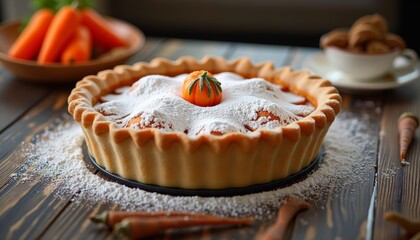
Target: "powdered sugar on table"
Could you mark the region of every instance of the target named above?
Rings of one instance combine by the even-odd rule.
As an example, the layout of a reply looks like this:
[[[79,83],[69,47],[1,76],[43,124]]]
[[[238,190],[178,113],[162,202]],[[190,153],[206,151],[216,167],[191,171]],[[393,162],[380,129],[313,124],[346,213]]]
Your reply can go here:
[[[227,197],[180,197],[148,192],[108,181],[91,172],[86,166],[83,153],[82,146],[84,139],[82,131],[78,124],[71,120],[67,115],[59,119],[60,124],[53,129],[47,129],[30,143],[23,143],[22,152],[28,160],[17,173],[13,174],[10,178],[24,178],[28,181],[41,179],[55,192],[57,197],[71,198],[75,204],[88,202],[91,207],[104,202],[114,204],[118,209],[151,211],[158,210],[172,210],[202,212],[230,216],[253,216],[261,219],[274,216],[281,200],[287,195],[292,195],[311,200],[313,202],[322,197],[331,186],[345,187],[354,184],[364,183],[367,171],[371,171],[372,167],[361,153],[363,149],[371,147],[373,137],[368,134],[367,119],[361,120],[350,113],[342,113],[336,120],[331,127],[325,139],[324,146],[323,160],[318,169],[307,176],[304,180],[287,187],[271,191],[241,196]]]

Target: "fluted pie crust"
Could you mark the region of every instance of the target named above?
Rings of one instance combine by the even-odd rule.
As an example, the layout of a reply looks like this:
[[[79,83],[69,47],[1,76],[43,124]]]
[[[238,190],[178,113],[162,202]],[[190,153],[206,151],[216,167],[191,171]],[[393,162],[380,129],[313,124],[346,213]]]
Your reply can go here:
[[[340,111],[341,97],[329,81],[304,71],[294,71],[288,67],[277,69],[270,62],[253,65],[248,58],[241,58],[231,61],[222,58],[206,57],[200,60],[190,57],[182,57],[175,61],[157,57],[149,63],[140,62],[131,66],[125,65],[118,66],[111,70],[105,70],[93,76],[88,76],[78,82],[68,98],[69,111],[81,126],[85,136],[88,150],[100,166],[112,173],[117,174],[124,178],[164,187],[176,187],[188,189],[219,189],[235,187],[242,187],[279,180],[299,171],[310,164],[319,152],[324,138],[336,115]],[[246,134],[238,132],[218,136],[209,134],[190,137],[182,132],[163,132],[158,129],[152,128],[137,130],[119,127],[113,122],[108,121],[93,107],[101,97],[119,87],[132,84],[143,76],[154,74],[173,76],[203,69],[212,73],[233,72],[246,78],[260,77],[286,88],[292,92],[305,97],[317,108],[309,115],[288,125],[269,130],[260,129]]]

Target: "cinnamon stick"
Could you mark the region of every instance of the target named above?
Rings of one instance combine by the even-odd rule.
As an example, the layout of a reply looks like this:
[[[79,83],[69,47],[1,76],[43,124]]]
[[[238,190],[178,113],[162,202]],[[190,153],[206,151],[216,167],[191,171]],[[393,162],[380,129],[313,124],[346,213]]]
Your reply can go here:
[[[285,238],[285,234],[288,226],[291,221],[300,211],[308,209],[310,206],[310,204],[302,200],[295,198],[287,196],[286,199],[286,203],[282,204],[279,210],[276,222],[267,229],[263,234],[260,240],[281,240]]]
[[[185,216],[173,216],[171,217],[160,217],[144,218],[132,217],[126,218],[119,223],[114,226],[114,234],[120,235],[134,239],[138,239],[155,235],[169,229],[176,229],[192,227],[199,226],[203,226],[230,225],[248,225],[254,222],[254,218],[230,218],[214,217],[200,218]]]
[[[385,213],[384,218],[384,219],[388,221],[392,221],[396,223],[402,228],[403,228],[408,236],[420,236],[420,220],[416,221],[407,218],[395,212],[390,211]]]
[[[156,218],[175,217],[185,217],[199,219],[218,218],[218,217],[211,215],[202,214],[191,212],[164,211],[149,212],[143,211],[106,211],[99,214],[91,217],[91,220],[96,223],[105,223],[108,227],[112,228],[118,223],[127,218],[153,218],[158,219]]]

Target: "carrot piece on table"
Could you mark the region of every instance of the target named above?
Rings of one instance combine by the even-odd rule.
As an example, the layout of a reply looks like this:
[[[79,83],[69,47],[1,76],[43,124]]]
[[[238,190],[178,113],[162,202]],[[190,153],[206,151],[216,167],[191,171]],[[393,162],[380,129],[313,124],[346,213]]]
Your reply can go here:
[[[197,218],[185,216],[174,216],[172,217],[165,217],[143,218],[127,218],[123,220],[119,223],[115,225],[114,230],[115,234],[123,235],[135,239],[151,236],[159,233],[165,230],[172,229],[176,229],[192,227],[196,226],[219,225],[239,225],[250,224],[255,220],[252,218],[246,218],[242,219],[236,218],[221,218],[217,217],[207,218]]]
[[[14,58],[29,60],[35,59],[39,52],[48,29],[54,17],[54,15],[52,11],[48,9],[41,9],[34,13],[30,20],[28,24],[23,31],[18,37],[9,50],[8,55]]]
[[[170,217],[185,217],[199,219],[208,219],[221,218],[216,216],[196,213],[190,212],[164,211],[151,212],[139,211],[106,211],[102,213],[91,217],[91,220],[98,223],[103,223],[107,225],[112,228],[118,223],[127,218],[149,218]]]
[[[164,217],[183,217],[206,218],[215,218],[215,216],[209,215],[190,212],[163,211],[152,212],[140,211],[106,211],[98,215],[91,217],[91,220],[98,223],[104,223],[110,227],[112,227],[116,224],[122,221],[123,219],[131,217],[140,218]]]
[[[279,208],[277,219],[275,223],[266,230],[260,239],[263,240],[284,239],[287,228],[291,220],[295,217],[297,213],[310,207],[309,203],[302,200],[290,197],[286,197],[286,202]]]
[[[412,236],[420,236],[420,220],[417,221],[411,220],[395,212],[390,211],[385,213],[384,218],[384,219],[388,221],[392,221],[396,223],[402,228],[405,230],[407,235]],[[411,238],[414,239],[416,238]]]
[[[94,10],[90,8],[86,8],[81,10],[81,18],[82,24],[89,28],[90,32],[91,32],[94,44],[102,47],[108,50],[115,47],[121,47],[126,45],[125,40],[115,33],[108,23],[109,22]]]
[[[71,38],[73,34],[76,30],[79,24],[78,17],[78,11],[74,8],[70,6],[63,6],[57,13],[51,23],[46,35],[37,61],[41,64],[56,62],[58,61],[61,53],[65,46]]]
[[[61,56],[61,62],[65,64],[70,64],[78,62],[82,62],[90,60],[91,56],[92,46],[92,41],[90,33],[88,29],[84,25],[79,25],[77,29],[69,43],[65,48]]]
[[[409,165],[409,164],[406,160],[406,156],[408,148],[415,134],[416,129],[419,125],[419,118],[412,113],[406,112],[400,116],[399,121],[398,129],[399,133],[400,155],[400,160],[402,165]]]

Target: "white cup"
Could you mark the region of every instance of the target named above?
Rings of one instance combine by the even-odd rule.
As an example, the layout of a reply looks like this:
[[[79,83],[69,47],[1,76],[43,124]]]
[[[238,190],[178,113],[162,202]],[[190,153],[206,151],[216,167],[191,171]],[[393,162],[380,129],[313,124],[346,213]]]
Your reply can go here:
[[[402,71],[411,70],[415,67],[418,57],[415,51],[410,49],[401,50],[397,49],[388,53],[377,54],[357,53],[335,47],[328,47],[324,50],[330,65],[335,69],[347,75],[352,79],[358,81],[366,81],[376,79],[390,73],[397,73]],[[400,56],[405,57],[409,60],[404,64],[396,64],[396,59]]]

